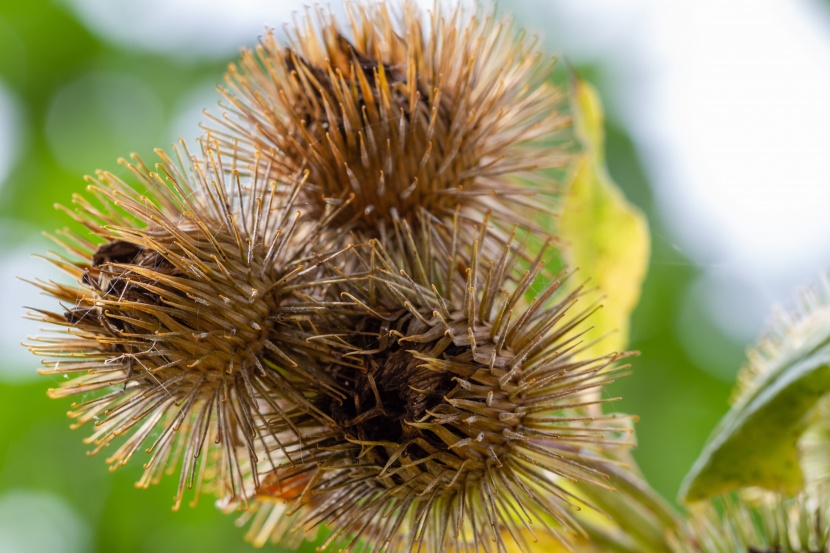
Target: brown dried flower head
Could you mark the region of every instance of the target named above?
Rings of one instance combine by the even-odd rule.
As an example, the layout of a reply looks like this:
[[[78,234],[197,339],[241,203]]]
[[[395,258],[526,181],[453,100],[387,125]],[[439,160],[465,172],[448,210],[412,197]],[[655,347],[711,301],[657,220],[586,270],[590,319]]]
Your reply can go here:
[[[253,491],[257,506],[244,517],[254,521],[248,537],[260,545],[270,538],[282,544],[291,531],[311,533],[322,523],[332,530],[325,544],[366,551],[503,551],[509,539],[528,552],[536,533],[551,534],[564,543],[581,526],[573,514],[584,505],[561,480],[613,487],[602,468],[612,463],[610,451],[630,445],[624,417],[588,415],[587,407],[608,400],[594,400],[592,392],[612,381],[615,363],[627,354],[612,353],[599,358],[581,359],[581,334],[594,306],[571,313],[580,291],[563,294],[559,280],[543,285],[544,250],[523,275],[515,277],[521,257],[510,247],[502,247],[499,258],[487,259],[481,254],[488,239],[485,225],[471,246],[454,242],[455,231],[410,252],[405,264],[396,263],[381,244],[373,240],[361,254],[365,278],[344,279],[345,294],[364,310],[361,318],[339,337],[352,348],[348,356],[363,359],[362,370],[336,364],[328,367],[345,399],[320,397],[317,405],[334,423],[306,430],[293,460],[276,470],[268,484]],[[418,242],[405,224],[399,229],[404,242],[392,248],[399,252]],[[535,296],[528,305],[524,298],[529,292]]]
[[[310,214],[322,213],[328,204],[345,205],[333,222],[342,230],[355,229],[365,238],[384,237],[398,217],[413,225],[422,211],[442,221],[451,221],[458,205],[470,228],[487,213],[503,228],[533,225],[534,217],[552,208],[551,197],[557,190],[554,175],[541,169],[565,167],[570,158],[565,146],[569,119],[561,112],[562,94],[548,81],[553,65],[510,22],[458,8],[450,12],[438,4],[429,17],[407,2],[398,14],[386,3],[347,5],[349,24],[343,29],[330,13],[319,12],[296,23],[288,47],[281,47],[270,33],[254,51],[243,51],[239,65],[231,65],[223,93],[230,103],[224,116],[214,120],[214,132],[227,150],[245,157],[258,150],[273,151],[272,174],[278,180],[306,178]]]
[[[124,162],[136,184],[128,184],[109,172],[99,172],[87,189],[96,202],[75,195],[76,210],[64,210],[89,231],[89,237],[65,230],[55,240],[74,256],[71,260],[56,254],[49,260],[78,280],[77,285],[37,282],[46,293],[63,302],[65,312],[37,311],[34,316],[58,329],[55,334],[34,338],[30,350],[46,359],[42,373],[72,376],[49,393],[51,397],[81,396],[68,415],[80,426],[94,422],[94,432],[88,439],[94,454],[121,440],[106,460],[114,468],[125,463],[143,446],[150,455],[140,485],[145,486],[181,465],[176,506],[185,488],[200,488],[204,479],[213,480],[219,493],[234,495],[243,488],[241,465],[256,467],[257,427],[262,427],[262,413],[269,413],[274,431],[291,427],[291,409],[312,410],[308,389],[325,391],[329,378],[303,359],[314,346],[305,340],[312,329],[304,327],[305,315],[321,306],[303,298],[313,285],[317,257],[311,248],[321,224],[306,221],[293,206],[301,184],[286,187],[266,180],[260,172],[244,177],[211,146],[203,149],[204,160],[179,155],[176,161],[159,151],[161,162],[153,171],[136,158],[135,165]],[[314,350],[318,360],[326,355]]]
[[[56,238],[74,257],[50,260],[78,280],[76,286],[39,281],[40,288],[66,305],[62,312],[38,311],[35,316],[58,328],[55,334],[33,339],[31,350],[47,359],[43,373],[70,376],[51,396],[81,396],[70,413],[79,426],[94,422],[93,453],[120,442],[107,460],[115,468],[144,447],[149,454],[142,486],[179,468],[178,506],[187,487],[208,488],[226,505],[245,509],[253,542],[299,540],[324,525],[332,532],[322,547],[338,544],[349,550],[504,551],[511,540],[527,551],[540,532],[564,543],[582,529],[574,513],[589,503],[577,496],[571,482],[612,489],[608,475],[619,449],[629,446],[628,419],[601,414],[599,392],[621,368],[622,352],[588,359],[581,337],[595,305],[573,311],[582,289],[567,291],[545,272],[551,237],[534,226],[552,211],[557,172],[569,162],[568,125],[559,91],[547,82],[552,66],[508,21],[437,7],[427,20],[408,2],[397,15],[386,5],[350,5],[350,27],[342,31],[330,13],[305,17],[285,49],[270,34],[227,75],[227,114],[214,120],[199,158],[183,149],[151,169],[138,160],[127,166],[134,185],[103,171],[90,181],[94,203],[79,196],[72,216],[89,230],[90,238],[66,231]]]

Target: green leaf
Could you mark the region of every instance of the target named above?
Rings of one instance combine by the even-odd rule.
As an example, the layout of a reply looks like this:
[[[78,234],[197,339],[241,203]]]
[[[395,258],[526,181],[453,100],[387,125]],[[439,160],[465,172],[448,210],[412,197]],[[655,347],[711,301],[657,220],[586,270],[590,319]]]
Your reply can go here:
[[[602,108],[597,93],[588,83],[576,81],[572,98],[576,134],[582,145],[581,157],[576,163],[575,174],[566,195],[559,226],[558,234],[564,241],[564,257],[569,266],[579,270],[574,281],[579,282],[589,279],[589,287],[596,287],[602,295],[601,301],[603,308],[591,318],[594,326],[585,338],[587,344],[602,337],[598,347],[603,352],[624,349],[628,340],[629,317],[639,298],[641,285],[647,269],[650,245],[647,223],[642,213],[629,203],[609,175],[605,166],[603,143],[604,139]]]
[[[689,502],[704,499],[723,492],[749,486],[756,486],[792,496],[803,488],[804,476],[800,463],[799,441],[807,426],[809,413],[830,390],[830,307],[825,306],[811,310],[808,316],[798,321],[779,337],[780,343],[773,354],[754,370],[756,377],[715,430],[682,486],[681,498]]]

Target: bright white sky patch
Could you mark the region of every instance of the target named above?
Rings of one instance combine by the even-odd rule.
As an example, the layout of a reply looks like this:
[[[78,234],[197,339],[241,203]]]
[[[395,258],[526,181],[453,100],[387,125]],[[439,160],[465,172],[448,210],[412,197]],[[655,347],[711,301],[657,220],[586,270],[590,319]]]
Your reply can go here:
[[[816,279],[819,269],[830,266],[830,216],[830,77],[830,18],[820,3],[807,0],[698,0],[694,2],[667,2],[663,0],[584,0],[580,2],[536,0],[520,19],[525,23],[550,20],[552,26],[536,30],[573,61],[596,61],[607,70],[610,115],[623,122],[639,144],[658,196],[660,214],[673,236],[653,238],[677,243],[682,251],[707,268],[711,285],[744,282],[756,295],[744,299],[767,306],[776,301],[787,301],[795,285]],[[733,295],[734,303],[712,314],[725,326],[743,336],[757,332],[762,320],[742,321],[738,313],[758,310]]]
[[[830,232],[830,219],[827,215],[830,192],[830,39],[815,17],[792,1],[693,3],[686,40],[675,42],[678,66],[661,81],[661,93],[667,100],[664,125],[682,138],[675,150],[674,164],[659,171],[666,206],[672,212],[667,221],[683,215],[687,223],[676,229],[684,241],[702,256],[712,256],[776,276],[787,273],[794,264],[803,270],[812,264],[802,261],[829,251],[825,238]],[[668,178],[680,185],[672,187]],[[701,244],[700,237],[711,238]]]
[[[293,13],[303,14],[308,9],[330,9],[342,14],[342,2],[311,2],[303,0],[145,0],[138,2],[103,0],[62,0],[74,11],[84,24],[97,34],[112,42],[153,52],[163,52],[179,57],[226,57],[236,52],[243,46],[254,46],[266,27],[281,29],[283,25],[291,22]],[[415,3],[425,10],[431,10],[434,4],[433,0],[416,0]],[[446,4],[472,4],[471,0],[463,0]]]
[[[139,2],[127,2],[107,0],[64,0],[90,29],[109,41],[154,52],[164,52],[179,57],[224,57],[231,55],[244,45],[254,45],[266,26],[278,26],[290,19],[292,10],[303,9],[303,3],[290,1],[259,0],[146,0]]]

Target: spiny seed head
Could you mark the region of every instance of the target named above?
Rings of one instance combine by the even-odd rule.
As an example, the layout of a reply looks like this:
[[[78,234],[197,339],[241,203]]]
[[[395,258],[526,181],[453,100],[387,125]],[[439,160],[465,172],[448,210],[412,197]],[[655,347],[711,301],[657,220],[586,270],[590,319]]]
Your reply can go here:
[[[355,228],[364,238],[383,237],[397,218],[412,222],[423,213],[448,221],[460,205],[462,217],[474,222],[490,211],[494,222],[508,228],[514,224],[533,225],[534,217],[551,209],[550,196],[556,192],[556,181],[547,169],[564,167],[571,158],[566,145],[569,120],[561,111],[562,95],[548,80],[553,63],[545,60],[532,41],[516,31],[509,21],[499,21],[492,15],[474,15],[459,7],[451,12],[438,8],[427,18],[408,2],[397,15],[385,3],[348,5],[349,25],[344,29],[331,14],[320,12],[297,23],[288,46],[282,47],[270,33],[254,51],[244,51],[240,63],[231,66],[223,93],[230,104],[223,118],[215,118],[215,132],[225,148],[244,156],[247,152],[266,149],[275,153],[270,167],[279,180],[305,177],[311,215],[331,205],[342,206],[333,223],[345,230]]]
[[[734,494],[723,496],[696,506],[685,528],[672,538],[674,553],[830,553],[830,490],[825,486],[811,489],[794,498],[787,498],[773,493],[745,491],[743,497]]]
[[[754,393],[777,368],[803,351],[808,351],[824,342],[828,332],[827,328],[830,323],[830,273],[824,273],[818,282],[802,288],[796,296],[794,302],[786,308],[778,307],[764,330],[763,338],[747,351],[748,361],[738,375],[738,385],[734,393],[733,403],[739,403],[741,399]]]
[[[41,281],[39,287],[66,304],[63,312],[37,311],[34,316],[59,328],[56,335],[32,339],[31,351],[46,358],[44,373],[71,376],[52,396],[83,396],[70,413],[79,426],[95,421],[93,453],[120,441],[108,460],[114,467],[125,463],[142,447],[149,453],[142,486],[179,467],[178,505],[186,488],[208,484],[224,505],[244,509],[256,544],[299,530],[295,542],[326,525],[331,532],[323,548],[336,543],[350,550],[504,551],[509,540],[528,551],[537,531],[564,543],[582,527],[574,512],[589,504],[575,495],[572,481],[611,489],[607,474],[621,448],[629,447],[627,420],[601,415],[597,391],[611,381],[625,352],[587,359],[580,337],[595,306],[573,311],[581,289],[567,292],[544,272],[550,235],[534,236],[534,221],[551,211],[555,171],[571,160],[560,93],[547,82],[552,65],[508,22],[437,8],[426,22],[410,2],[397,15],[385,5],[351,5],[349,29],[341,29],[331,15],[307,16],[284,49],[270,35],[229,72],[225,96],[230,105],[208,136],[199,158],[178,151],[175,161],[163,153],[157,168],[125,163],[136,184],[130,185],[110,173],[99,173],[89,188],[97,203],[76,196],[75,220],[89,229],[90,239],[65,231],[58,240],[75,257],[51,260],[79,281],[75,286]]]
[[[332,531],[324,547],[335,543],[368,551],[502,551],[508,539],[529,552],[533,532],[552,533],[561,541],[581,527],[573,514],[583,504],[562,481],[578,481],[611,488],[603,468],[611,463],[609,451],[629,445],[615,416],[589,416],[586,408],[599,402],[589,394],[611,381],[615,362],[627,355],[614,353],[595,359],[580,359],[580,335],[593,307],[571,314],[580,291],[563,294],[558,281],[543,286],[528,305],[524,294],[537,289],[544,256],[540,255],[524,275],[514,278],[519,257],[507,246],[496,259],[482,258],[477,240],[458,254],[465,271],[454,271],[448,282],[412,273],[393,262],[381,244],[373,240],[364,254],[366,284],[349,294],[365,311],[360,321],[340,337],[352,347],[349,356],[363,359],[362,370],[334,364],[328,368],[346,399],[320,398],[317,407],[328,414],[333,424],[308,429],[294,459],[309,460],[281,467],[274,478],[286,486],[258,488],[250,538],[261,544],[270,536],[277,541],[288,526],[309,531],[325,523]],[[411,266],[429,266],[429,259],[415,252]]]
[[[312,411],[308,389],[325,390],[328,378],[304,360],[311,350],[304,318],[315,308],[302,298],[311,288],[317,255],[311,248],[320,229],[318,223],[306,221],[292,205],[299,192],[299,184],[288,186],[268,181],[259,170],[244,177],[209,144],[201,161],[180,150],[176,162],[160,151],[161,161],[153,171],[136,158],[135,164],[124,162],[136,184],[132,185],[105,171],[90,179],[89,193],[97,202],[78,195],[73,200],[78,209],[67,212],[90,232],[88,237],[64,230],[56,240],[75,256],[71,260],[55,254],[51,261],[79,281],[75,286],[43,281],[36,284],[65,305],[64,312],[38,311],[32,315],[58,329],[55,335],[34,338],[30,350],[46,359],[43,375],[59,374],[73,377],[49,392],[52,397],[82,396],[69,413],[79,426],[94,422],[94,432],[88,440],[96,453],[118,441],[122,442],[106,461],[114,468],[125,463],[143,446],[150,455],[140,484],[145,486],[182,464],[176,506],[186,486],[200,488],[203,479],[213,480],[219,493],[234,495],[243,487],[240,463],[255,466],[262,413],[271,413],[272,434],[291,427],[290,409]]]

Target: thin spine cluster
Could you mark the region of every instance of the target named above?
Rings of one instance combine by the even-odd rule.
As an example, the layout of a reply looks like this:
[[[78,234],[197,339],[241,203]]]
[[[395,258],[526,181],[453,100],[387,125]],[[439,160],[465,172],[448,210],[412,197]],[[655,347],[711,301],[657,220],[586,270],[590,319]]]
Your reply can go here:
[[[210,127],[225,148],[245,158],[262,149],[277,154],[271,165],[273,177],[284,181],[308,173],[311,215],[330,202],[349,202],[336,221],[345,230],[353,228],[372,238],[391,231],[395,217],[413,222],[422,210],[447,222],[460,205],[464,232],[490,213],[497,224],[532,226],[534,218],[552,208],[553,191],[542,170],[563,170],[570,158],[569,125],[563,94],[548,81],[553,62],[544,59],[533,41],[519,33],[509,21],[459,8],[449,12],[438,8],[425,22],[424,15],[407,2],[398,15],[386,3],[374,6],[350,5],[349,24],[344,30],[329,13],[316,13],[295,24],[288,47],[281,47],[270,33],[254,51],[244,51],[240,63],[231,65],[223,91],[227,105],[223,117],[216,117]]]
[[[679,553],[732,553],[738,551],[753,553],[830,553],[830,503],[828,503],[827,488],[824,486],[801,494],[793,499],[774,494],[761,492],[752,497],[752,493],[726,495],[698,506],[693,512],[682,533],[675,537],[674,552]]]
[[[281,479],[292,483],[289,508],[281,505],[287,490],[257,490],[258,503],[244,519],[253,519],[250,537],[259,544],[270,538],[281,543],[291,531],[311,533],[323,521],[335,529],[325,544],[365,550],[448,550],[503,551],[509,541],[528,551],[537,534],[553,532],[562,541],[580,528],[575,513],[585,505],[561,481],[579,481],[612,488],[602,469],[614,463],[606,450],[631,444],[619,417],[588,416],[589,393],[613,380],[611,366],[626,355],[613,354],[597,359],[580,358],[580,327],[593,308],[569,313],[581,291],[561,295],[559,280],[547,284],[528,306],[523,295],[540,280],[542,253],[522,277],[515,277],[516,254],[508,246],[492,261],[481,258],[479,243],[488,240],[485,223],[473,245],[459,248],[458,260],[467,266],[464,277],[457,270],[447,289],[444,280],[427,278],[427,259],[414,252],[406,269],[393,262],[382,245],[373,240],[362,257],[367,277],[377,282],[375,289],[365,285],[347,294],[365,311],[362,323],[386,329],[376,333],[343,336],[365,361],[359,372],[329,368],[342,384],[346,401],[327,403],[336,426],[309,432],[313,439],[304,446],[309,462],[280,468]],[[405,243],[415,244],[406,225],[401,231]]]
[[[93,452],[121,443],[108,460],[114,467],[125,463],[144,447],[150,456],[141,485],[157,481],[163,472],[179,470],[178,504],[187,488],[206,488],[227,507],[245,511],[255,543],[292,540],[291,531],[332,530],[323,548],[336,544],[349,550],[505,551],[509,542],[531,551],[535,532],[553,533],[563,543],[580,530],[577,512],[589,505],[574,495],[568,481],[612,488],[606,473],[617,449],[630,446],[625,423],[597,413],[594,392],[612,381],[624,352],[586,359],[581,338],[595,306],[578,307],[579,289],[569,292],[544,270],[556,239],[539,231],[536,223],[553,214],[556,182],[550,178],[571,156],[561,93],[547,81],[550,64],[507,22],[463,11],[436,10],[426,22],[409,2],[398,15],[386,6],[353,6],[346,30],[322,13],[300,22],[289,47],[282,49],[271,35],[230,70],[225,91],[227,112],[213,121],[198,155],[179,150],[173,160],[162,151],[156,168],[126,163],[132,183],[100,172],[89,190],[97,205],[79,196],[72,216],[89,230],[92,240],[68,232],[60,242],[76,259],[52,258],[79,284],[38,283],[46,292],[68,305],[65,312],[41,311],[34,316],[59,327],[57,336],[36,338],[30,348],[48,360],[44,373],[73,376],[51,396],[91,396],[69,412],[82,425],[94,423]]]
[[[221,492],[237,495],[244,486],[240,462],[256,468],[256,445],[264,413],[271,413],[272,426],[292,427],[292,418],[283,405],[310,410],[305,391],[310,386],[326,388],[326,376],[311,365],[300,371],[294,370],[309,354],[320,355],[306,339],[314,329],[302,327],[301,318],[322,306],[304,301],[298,292],[314,287],[314,267],[323,259],[308,246],[323,227],[306,221],[292,208],[301,183],[281,189],[257,172],[245,178],[209,145],[200,161],[185,152],[175,161],[160,151],[161,162],[154,172],[136,158],[136,163],[123,162],[137,184],[128,184],[112,173],[101,172],[89,182],[88,193],[100,201],[93,203],[83,196],[74,196],[75,210],[63,210],[89,230],[90,238],[66,230],[58,234],[54,240],[82,261],[75,261],[56,254],[48,259],[80,282],[80,288],[47,281],[35,283],[65,305],[65,312],[38,311],[35,317],[60,328],[57,334],[39,338],[29,347],[47,361],[42,373],[74,376],[49,393],[52,398],[82,396],[69,413],[76,427],[92,424],[95,432],[87,439],[93,454],[122,441],[106,459],[113,469],[124,464],[144,447],[150,457],[139,485],[146,486],[181,464],[176,506],[187,488],[199,490],[205,477],[219,484]]]

